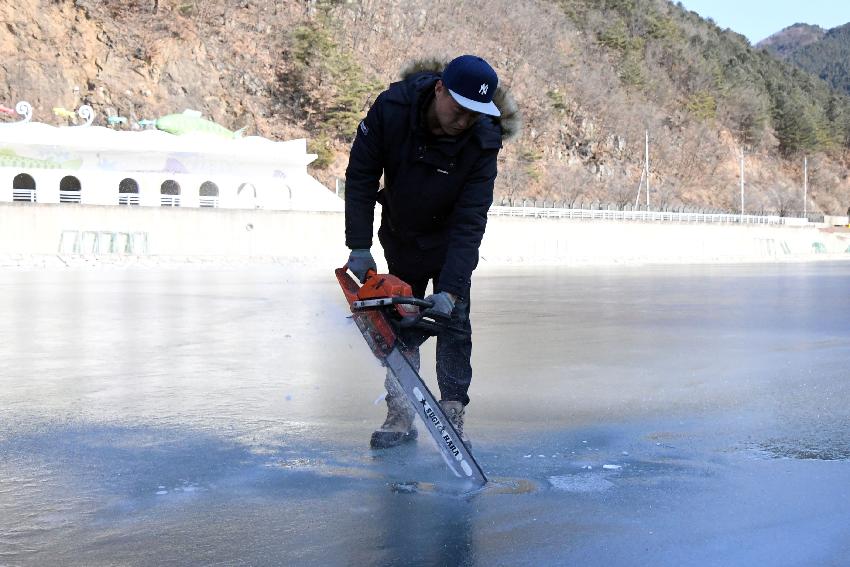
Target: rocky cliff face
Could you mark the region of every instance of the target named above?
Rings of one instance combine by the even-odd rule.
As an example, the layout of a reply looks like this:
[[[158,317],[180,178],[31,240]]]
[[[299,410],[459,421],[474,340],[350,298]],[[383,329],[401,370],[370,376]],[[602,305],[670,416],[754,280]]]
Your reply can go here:
[[[248,126],[250,131],[273,138],[306,135],[296,124],[273,112],[272,92],[276,88],[275,67],[281,52],[279,24],[295,19],[303,10],[290,2],[282,6],[266,1],[262,9],[248,2],[235,3],[143,1],[103,2],[80,0],[73,2],[53,2],[34,0],[0,1],[0,18],[4,23],[0,36],[0,98],[8,107],[21,98],[33,104],[35,119],[56,124],[64,119],[53,116],[52,107],[63,107],[72,110],[85,103],[93,106],[103,120],[108,115],[125,116],[130,122],[191,108],[232,129]]]

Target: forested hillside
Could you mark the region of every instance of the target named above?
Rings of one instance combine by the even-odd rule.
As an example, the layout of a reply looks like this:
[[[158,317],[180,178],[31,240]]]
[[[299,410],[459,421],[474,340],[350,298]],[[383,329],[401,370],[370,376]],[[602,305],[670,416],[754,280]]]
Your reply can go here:
[[[775,51],[768,45],[769,50],[805,70],[819,77],[836,89],[850,94],[850,23],[825,31],[816,40],[789,46],[783,50]]]
[[[757,48],[765,49],[779,58],[786,59],[795,52],[801,48],[816,42],[822,38],[827,31],[819,26],[802,23],[796,23],[775,33],[756,44]]]
[[[116,114],[137,120],[193,107],[226,126],[276,138],[305,137],[319,157],[313,172],[330,186],[344,171],[354,127],[372,100],[411,59],[476,53],[488,58],[520,104],[525,124],[521,136],[502,151],[496,201],[633,205],[642,176],[645,132],[650,133],[650,206],[708,208],[735,211],[740,208],[738,175],[740,154],[744,150],[747,182],[746,210],[789,212],[802,209],[802,158],[809,157],[810,209],[844,213],[850,203],[848,164],[850,140],[850,100],[821,80],[750,45],[746,39],[665,0],[425,0],[315,0],[279,2],[268,0],[115,0],[96,1],[0,0],[0,15],[7,24],[0,32],[0,105],[26,99],[35,105],[37,119],[56,122],[49,109],[90,102],[102,115]]]

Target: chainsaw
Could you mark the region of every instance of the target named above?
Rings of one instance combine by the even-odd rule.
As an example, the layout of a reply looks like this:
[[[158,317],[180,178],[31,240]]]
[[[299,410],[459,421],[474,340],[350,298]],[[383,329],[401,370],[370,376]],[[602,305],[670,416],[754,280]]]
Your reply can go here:
[[[470,481],[480,487],[487,483],[487,478],[470,451],[461,441],[457,432],[405,353],[417,347],[429,337],[444,333],[463,333],[468,332],[452,326],[449,321],[429,314],[427,310],[434,305],[429,301],[414,297],[411,286],[396,276],[369,270],[361,286],[350,276],[347,265],[334,270],[353,315],[353,319],[376,358],[394,375],[406,396],[424,423],[451,471],[457,476]]]

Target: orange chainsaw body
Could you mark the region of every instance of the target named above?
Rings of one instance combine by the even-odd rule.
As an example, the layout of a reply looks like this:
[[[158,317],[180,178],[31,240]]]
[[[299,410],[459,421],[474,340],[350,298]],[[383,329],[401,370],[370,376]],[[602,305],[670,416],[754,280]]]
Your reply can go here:
[[[347,267],[335,269],[335,273],[354,316],[354,320],[363,333],[375,356],[382,360],[386,357],[395,345],[398,336],[383,309],[354,309],[354,301],[402,297],[409,297],[413,295],[411,286],[399,278],[389,274],[379,274],[371,270],[367,274],[363,285],[359,286],[347,271]],[[400,319],[419,312],[417,307],[404,304],[386,306],[386,310],[394,310]]]

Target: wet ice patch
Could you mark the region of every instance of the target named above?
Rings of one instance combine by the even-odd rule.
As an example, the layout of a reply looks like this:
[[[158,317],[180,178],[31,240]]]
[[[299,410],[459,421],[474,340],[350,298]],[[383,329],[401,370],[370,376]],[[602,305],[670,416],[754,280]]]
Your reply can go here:
[[[304,469],[313,468],[319,464],[318,462],[308,458],[302,457],[296,457],[292,458],[288,458],[276,459],[266,464],[267,467],[273,467],[291,470],[294,469]]]
[[[559,476],[550,476],[548,480],[552,487],[557,490],[576,493],[584,493],[603,492],[613,487],[615,485],[603,476],[591,473],[576,474]]]
[[[780,458],[803,460],[814,460],[829,461],[850,460],[850,447],[847,443],[824,440],[813,441],[781,439],[776,439],[756,445],[756,451],[761,454],[770,458]]]
[[[419,491],[419,482],[413,481],[411,482],[403,482],[391,483],[389,484],[390,488],[393,492],[404,494],[411,494],[415,493]]]
[[[174,488],[174,492],[192,493],[202,491],[206,489],[196,483],[188,481],[182,481],[181,485]]]
[[[164,485],[159,485],[155,493],[156,495],[161,496],[170,494],[187,493],[192,493],[207,490],[196,483],[185,480],[182,480],[179,484],[170,488]]]

